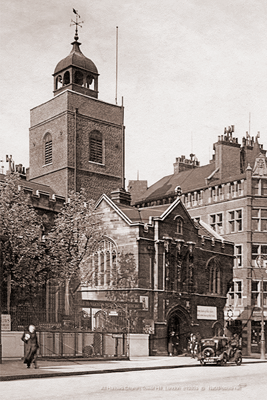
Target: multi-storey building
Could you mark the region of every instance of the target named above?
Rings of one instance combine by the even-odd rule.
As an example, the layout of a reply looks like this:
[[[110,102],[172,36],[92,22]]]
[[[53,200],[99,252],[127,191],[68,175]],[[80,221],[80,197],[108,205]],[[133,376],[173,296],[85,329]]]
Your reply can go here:
[[[175,197],[175,187],[180,186],[183,194],[182,199],[191,216],[196,220],[201,220],[210,225],[215,231],[226,239],[235,243],[235,262],[233,280],[228,296],[225,312],[226,319],[232,332],[242,333],[243,343],[243,351],[248,355],[260,352],[261,330],[261,289],[263,293],[264,320],[267,320],[267,276],[263,268],[259,268],[260,263],[267,255],[267,178],[266,153],[259,141],[259,133],[255,139],[247,134],[240,145],[237,138],[233,137],[234,126],[227,129],[214,145],[214,155],[209,164],[201,166],[193,154],[187,159],[183,156],[176,159],[173,174],[165,177],[151,186],[136,203],[136,207],[143,207],[171,203]],[[263,284],[261,288],[262,272],[263,274]]]

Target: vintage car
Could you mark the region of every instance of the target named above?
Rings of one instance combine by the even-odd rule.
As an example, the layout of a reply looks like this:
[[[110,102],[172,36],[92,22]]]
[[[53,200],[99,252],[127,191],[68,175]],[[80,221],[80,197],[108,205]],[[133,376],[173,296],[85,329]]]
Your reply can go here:
[[[202,339],[199,348],[198,359],[202,365],[209,364],[225,365],[228,362],[235,362],[237,366],[242,364],[242,353],[239,347],[238,340],[231,338],[221,336],[223,337],[215,337],[207,339]]]

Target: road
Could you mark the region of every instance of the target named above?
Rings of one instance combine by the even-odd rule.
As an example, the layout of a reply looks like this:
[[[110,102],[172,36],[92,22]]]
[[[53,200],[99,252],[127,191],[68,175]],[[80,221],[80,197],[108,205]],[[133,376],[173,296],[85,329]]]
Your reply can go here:
[[[46,400],[50,399],[75,400],[119,399],[127,400],[136,399],[140,400],[145,399],[210,399],[214,400],[230,398],[235,400],[265,398],[267,390],[267,363],[244,364],[240,366],[231,365],[223,366],[199,366],[174,369],[117,373],[113,373],[67,377],[20,380],[0,383],[0,400],[7,400]]]

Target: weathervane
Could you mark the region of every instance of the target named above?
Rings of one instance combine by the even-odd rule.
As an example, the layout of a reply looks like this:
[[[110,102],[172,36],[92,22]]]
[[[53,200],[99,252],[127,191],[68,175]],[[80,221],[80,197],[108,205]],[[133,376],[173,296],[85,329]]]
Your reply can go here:
[[[78,15],[78,10],[75,10],[73,7],[73,12],[76,16],[76,21],[72,20],[71,19],[72,24],[70,26],[76,25],[74,26],[76,26],[75,30],[75,34],[74,38],[77,42],[79,38],[78,35],[78,26],[82,28],[82,25],[81,24],[85,22],[83,21],[79,22],[79,20],[77,19],[81,18],[79,14]]]

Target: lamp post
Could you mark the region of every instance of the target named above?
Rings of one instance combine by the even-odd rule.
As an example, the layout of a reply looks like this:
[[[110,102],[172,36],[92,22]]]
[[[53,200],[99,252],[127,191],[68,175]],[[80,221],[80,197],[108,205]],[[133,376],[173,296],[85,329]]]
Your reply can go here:
[[[264,318],[264,306],[263,287],[263,274],[264,262],[265,258],[261,255],[260,255],[256,257],[256,262],[259,268],[261,268],[261,312],[261,355],[261,359],[265,359],[265,337]]]

